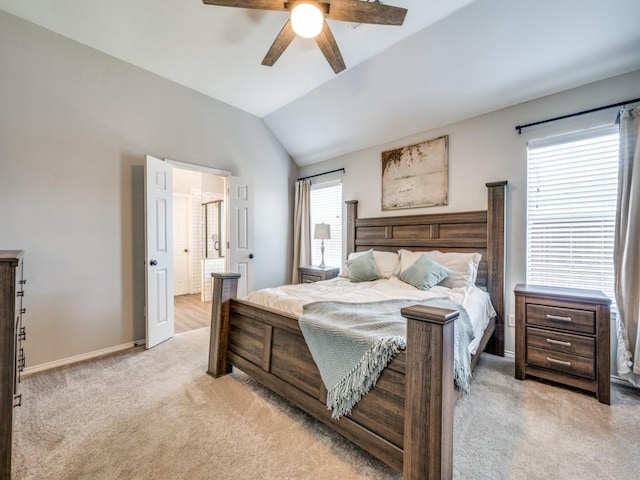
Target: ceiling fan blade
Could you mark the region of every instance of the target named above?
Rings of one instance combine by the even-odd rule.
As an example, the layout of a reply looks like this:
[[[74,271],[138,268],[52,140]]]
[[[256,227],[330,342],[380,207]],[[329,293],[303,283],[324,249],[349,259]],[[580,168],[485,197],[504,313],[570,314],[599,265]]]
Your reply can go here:
[[[274,41],[262,62],[262,65],[269,66],[273,66],[278,59],[291,42],[296,35],[291,25],[291,21],[288,20]]]
[[[285,6],[285,0],[201,0],[206,4],[210,5],[234,7],[252,9],[283,11],[289,10]]]
[[[338,74],[346,68],[345,64],[335,39],[325,19],[321,33],[315,38],[317,44],[335,73]]]
[[[408,9],[375,3],[371,3],[358,0],[340,0],[331,2],[329,8],[329,12],[325,17],[329,19],[359,23],[389,25],[402,25]]]

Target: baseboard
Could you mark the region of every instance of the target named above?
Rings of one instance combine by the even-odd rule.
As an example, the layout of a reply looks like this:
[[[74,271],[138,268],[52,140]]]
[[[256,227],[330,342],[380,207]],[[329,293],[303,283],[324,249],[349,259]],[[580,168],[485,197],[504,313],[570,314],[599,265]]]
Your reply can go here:
[[[632,383],[625,379],[616,375],[611,375],[611,382],[617,384],[622,385],[633,388],[637,388],[639,387],[635,387]]]
[[[508,358],[515,358],[515,352],[510,351],[506,350],[504,352],[504,356]]]
[[[88,360],[136,347],[145,344],[145,339],[135,341],[95,351],[46,363],[26,368],[22,373],[23,376],[63,366]]]

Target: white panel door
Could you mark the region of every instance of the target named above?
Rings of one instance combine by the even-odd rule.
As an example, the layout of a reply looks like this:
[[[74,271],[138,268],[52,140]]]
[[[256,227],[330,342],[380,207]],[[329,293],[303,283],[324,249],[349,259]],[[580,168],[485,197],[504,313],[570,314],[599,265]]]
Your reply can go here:
[[[164,161],[147,155],[145,165],[145,223],[146,245],[145,257],[146,271],[146,349],[150,348],[172,337],[174,333],[173,301],[173,217],[172,166]]]
[[[189,252],[190,238],[189,232],[190,226],[190,207],[189,197],[185,195],[174,194],[173,199],[173,212],[174,252],[173,256],[174,278],[174,295],[182,295],[191,293],[190,270],[190,256]]]
[[[236,177],[230,177],[229,198],[229,234],[230,246],[229,251],[230,263],[229,268],[233,271],[241,274],[238,285],[238,296],[242,297],[254,290],[253,267],[254,226],[253,217],[253,188],[246,180]]]

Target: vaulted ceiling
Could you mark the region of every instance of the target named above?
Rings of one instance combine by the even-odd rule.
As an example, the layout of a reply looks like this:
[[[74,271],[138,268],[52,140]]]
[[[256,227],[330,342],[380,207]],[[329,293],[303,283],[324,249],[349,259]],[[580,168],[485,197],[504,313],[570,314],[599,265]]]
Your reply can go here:
[[[299,165],[306,165],[605,78],[640,69],[640,0],[386,0],[382,3],[409,9],[403,27],[329,22],[348,68],[336,76],[313,40],[296,38],[272,68],[260,65],[263,57],[287,19],[287,13],[203,5],[202,0],[113,0],[106,2],[83,0],[57,0],[53,3],[34,0],[0,0],[1,9],[253,114],[262,118]]]

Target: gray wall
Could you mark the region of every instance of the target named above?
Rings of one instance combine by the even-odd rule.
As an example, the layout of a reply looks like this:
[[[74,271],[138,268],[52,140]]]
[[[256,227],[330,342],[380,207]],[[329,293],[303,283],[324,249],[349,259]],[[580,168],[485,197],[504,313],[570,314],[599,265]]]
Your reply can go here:
[[[444,127],[360,151],[300,169],[301,176],[345,167],[346,171],[343,177],[343,199],[359,199],[359,216],[402,215],[487,209],[486,182],[509,180],[507,197],[508,209],[506,286],[507,290],[507,313],[514,313],[513,289],[516,283],[525,282],[526,228],[526,149],[528,140],[606,123],[612,123],[617,112],[616,108],[593,114],[529,129],[518,135],[513,128],[518,125],[640,97],[640,70],[631,73],[539,99]],[[381,152],[435,138],[444,134],[449,134],[449,206],[391,212],[382,212],[380,207],[381,183]],[[506,350],[514,351],[514,328],[506,327]]]
[[[0,11],[0,249],[26,249],[28,340],[26,344],[28,367],[121,345],[144,338],[144,298],[143,164],[145,154],[222,169],[255,181],[256,289],[284,283],[290,270],[291,184],[298,174],[296,165],[260,119]]]

